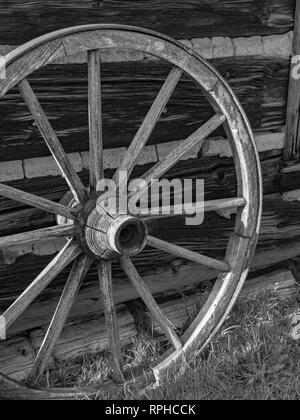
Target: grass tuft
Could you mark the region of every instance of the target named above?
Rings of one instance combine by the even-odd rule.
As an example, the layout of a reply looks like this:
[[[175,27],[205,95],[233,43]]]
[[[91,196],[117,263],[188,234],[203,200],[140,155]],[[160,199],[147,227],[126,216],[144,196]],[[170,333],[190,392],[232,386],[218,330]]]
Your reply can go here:
[[[204,352],[195,356],[188,364],[184,375],[176,381],[172,379],[157,389],[146,391],[141,395],[139,390],[124,390],[118,395],[101,395],[101,398],[128,399],[181,400],[300,400],[300,342],[295,341],[291,336],[291,323],[290,314],[300,306],[300,294],[289,299],[283,299],[270,294],[251,298],[241,298],[237,304],[221,330]],[[86,355],[69,364],[61,364],[44,378],[47,385],[56,386],[78,386],[96,384],[108,378],[111,373],[110,369],[109,354]],[[127,370],[140,366],[147,367],[162,353],[162,346],[149,337],[143,336],[136,339],[131,345],[124,349],[124,358]]]

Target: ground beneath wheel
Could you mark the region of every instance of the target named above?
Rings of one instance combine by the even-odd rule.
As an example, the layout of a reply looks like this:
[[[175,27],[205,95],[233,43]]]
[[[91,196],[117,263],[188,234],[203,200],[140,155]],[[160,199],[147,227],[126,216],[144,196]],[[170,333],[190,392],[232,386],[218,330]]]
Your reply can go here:
[[[300,307],[300,291],[292,297],[284,298],[268,294],[252,298],[241,298],[220,332],[203,354],[196,357],[189,365],[185,375],[174,383],[168,383],[153,391],[146,391],[142,396],[138,390],[122,390],[119,395],[98,395],[102,399],[108,399],[112,398],[121,400],[142,399],[167,400],[215,400],[219,399],[234,400],[274,400],[300,400],[300,342],[293,339],[291,335],[291,313]],[[86,355],[71,363],[58,365],[54,371],[48,372],[43,379],[43,385],[58,386],[90,385],[98,383],[109,375],[109,355],[103,354],[96,355]],[[131,346],[124,349],[124,354],[128,364],[134,366],[156,358],[162,350],[161,344],[149,337],[139,337]]]

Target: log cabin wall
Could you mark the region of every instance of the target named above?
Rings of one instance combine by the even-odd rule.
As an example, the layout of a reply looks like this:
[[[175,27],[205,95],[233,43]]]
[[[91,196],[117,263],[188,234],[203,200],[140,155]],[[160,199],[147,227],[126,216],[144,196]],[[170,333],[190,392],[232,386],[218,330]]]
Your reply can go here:
[[[180,40],[211,61],[231,85],[245,109],[254,131],[263,169],[264,195],[264,212],[260,239],[247,288],[293,288],[300,278],[300,162],[283,159],[283,152],[288,141],[285,127],[295,14],[295,0],[233,1],[219,0],[208,2],[204,0],[190,1],[143,0],[135,1],[42,0],[33,2],[12,0],[8,3],[0,0],[0,54],[5,54],[16,46],[48,32],[70,26],[91,23],[120,23],[140,26],[161,32]],[[139,53],[118,51],[103,54],[103,99],[106,175],[111,176],[168,73],[168,65]],[[67,189],[40,135],[17,90],[13,89],[0,102],[0,182],[56,200],[60,199]],[[31,76],[30,81],[73,164],[84,181],[88,180],[87,72],[86,55],[77,55],[49,66]],[[189,308],[203,298],[203,284],[209,284],[217,275],[207,268],[201,268],[147,248],[136,260],[136,265],[172,321],[179,326],[184,322],[181,294],[186,293]],[[179,141],[195,130],[195,122],[200,125],[212,115],[212,111],[190,79],[183,78],[141,157],[135,175],[139,175],[164,156]],[[26,312],[9,333],[9,340],[0,346],[1,371],[21,379],[31,366],[61,292],[68,271],[64,271]],[[54,359],[65,360],[87,351],[98,351],[106,348],[107,340],[99,298],[96,270],[94,266],[85,282],[55,352]],[[225,134],[221,131],[206,142],[202,151],[194,150],[169,172],[168,177],[205,178],[206,199],[224,198],[236,195],[236,180],[231,152]],[[0,313],[16,298],[62,247],[61,240],[23,247],[13,247],[0,252]],[[148,227],[152,233],[213,257],[222,257],[234,222],[234,214],[208,214],[202,226],[187,229],[182,219],[165,221],[163,227],[155,221]],[[138,326],[149,318],[117,264],[114,268],[115,290],[122,340],[127,343],[136,333]],[[0,236],[50,226],[54,220],[43,212],[0,198]],[[160,334],[159,328],[155,326],[156,334]]]

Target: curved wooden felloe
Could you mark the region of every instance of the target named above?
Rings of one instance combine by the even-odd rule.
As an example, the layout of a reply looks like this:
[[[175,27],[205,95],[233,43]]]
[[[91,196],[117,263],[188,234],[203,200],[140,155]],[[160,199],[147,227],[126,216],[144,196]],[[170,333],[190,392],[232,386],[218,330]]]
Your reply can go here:
[[[73,264],[68,280],[26,385],[18,383],[0,374],[0,398],[48,399],[70,399],[82,394],[96,395],[99,389],[71,390],[40,390],[34,389],[46,366],[82,283],[93,260],[97,260],[100,287],[113,361],[114,382],[103,384],[105,388],[123,386],[124,378],[117,321],[113,298],[111,262],[112,258],[119,258],[124,271],[144,302],[155,321],[160,325],[172,347],[150,370],[148,380],[159,383],[171,367],[176,375],[181,373],[182,361],[207,344],[221,325],[232,308],[248,274],[250,262],[255,251],[261,219],[262,185],[259,160],[249,123],[237,99],[223,78],[201,57],[183,45],[167,37],[144,29],[114,25],[90,25],[66,29],[41,37],[18,48],[6,56],[7,76],[0,84],[0,98],[14,86],[19,85],[21,93],[36,123],[72,193],[68,201],[64,200],[58,204],[0,184],[0,194],[8,198],[52,212],[58,216],[56,227],[0,239],[1,247],[59,236],[71,237],[66,246],[4,314],[8,326],[12,324],[60,271],[68,265]],[[102,193],[99,182],[104,177],[102,130],[101,85],[101,50],[114,48],[140,51],[170,62],[173,67],[127,151],[114,179],[123,171],[132,172],[141,151],[146,144],[168,101],[184,72],[199,84],[217,114],[143,176],[148,185],[177,163],[193,147],[202,145],[210,134],[222,124],[225,128],[233,151],[238,181],[238,197],[205,203],[205,212],[238,207],[235,229],[228,245],[225,261],[218,261],[149,236],[142,217],[114,214],[110,208],[97,207]],[[88,52],[90,151],[90,189],[86,189],[71,164],[26,78],[34,71],[60,58],[85,51]],[[188,329],[181,337],[163,313],[132,262],[131,257],[142,250],[146,243],[150,246],[191,261],[208,266],[220,272],[219,276],[208,300]],[[120,184],[119,194],[127,186]]]

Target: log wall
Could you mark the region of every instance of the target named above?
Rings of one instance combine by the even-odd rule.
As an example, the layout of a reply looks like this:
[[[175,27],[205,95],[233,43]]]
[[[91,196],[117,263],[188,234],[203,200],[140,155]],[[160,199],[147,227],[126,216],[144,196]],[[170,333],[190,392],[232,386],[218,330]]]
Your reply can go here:
[[[124,147],[129,144],[156,96],[169,71],[169,66],[157,61],[143,60],[138,66],[136,62],[124,63],[104,63],[103,68],[103,86],[104,144],[106,148]],[[287,91],[287,84],[290,62],[289,57],[280,56],[244,57],[234,56],[214,59],[212,62],[234,89],[246,111],[253,128],[257,130],[280,130],[285,122]],[[88,150],[87,73],[86,64],[52,66],[33,75],[30,81],[66,150],[69,153]],[[17,90],[12,90],[0,103],[0,161],[14,160],[21,157],[26,158],[46,156],[49,152]],[[184,77],[180,82],[151,138],[150,144],[184,139],[195,130],[195,120],[199,125],[206,121],[213,115],[213,111],[194,82]],[[289,37],[286,43],[287,52],[290,46]]]
[[[0,2],[0,36],[4,44],[20,44],[43,34],[70,26],[94,23],[113,23],[139,26],[161,32],[176,38],[182,38],[220,36],[246,36],[285,33],[293,28],[295,0],[276,0],[246,1],[218,0],[211,2],[204,0],[175,0],[171,1],[165,0],[136,1],[120,0],[116,1],[106,0],[58,0],[54,1],[40,0],[34,2],[18,0]]]
[[[263,170],[264,196],[264,209],[261,235],[248,287],[272,289],[295,287],[300,278],[300,197],[300,162],[284,162],[286,112],[294,23],[295,0],[232,1],[220,0],[209,2],[203,0],[189,1],[97,1],[41,1],[31,2],[13,0],[8,3],[0,0],[0,54],[5,54],[17,45],[42,34],[68,26],[90,23],[116,23],[136,25],[159,31],[180,40],[210,60],[231,85],[245,109],[254,130]],[[141,54],[119,51],[103,55],[103,97],[106,176],[111,176],[168,73],[168,65]],[[0,101],[0,181],[57,201],[68,190],[16,89]],[[53,64],[31,76],[31,83],[83,182],[88,182],[87,95],[86,56],[81,54]],[[186,294],[190,311],[195,304],[203,301],[216,273],[204,268],[200,268],[151,249],[147,249],[136,260],[136,265],[174,323],[180,327],[184,319],[184,311],[177,293]],[[185,76],[178,86],[137,166],[134,176],[139,176],[160,159],[182,139],[195,130],[195,125],[205,122],[213,113],[199,89]],[[29,369],[59,297],[67,274],[67,269],[27,311],[9,333],[9,341],[0,344],[0,369],[21,378]],[[220,131],[207,141],[202,151],[194,150],[168,173],[169,178],[204,178],[206,199],[225,198],[236,195],[236,180],[232,155],[224,132]],[[98,351],[106,348],[107,343],[94,267],[86,280],[54,355],[55,360],[64,360],[86,351]],[[0,313],[16,298],[62,247],[62,240],[23,247],[14,247],[0,252]],[[151,223],[149,227],[151,233],[216,258],[224,255],[227,240],[234,225],[234,214],[208,214],[202,226],[186,230],[182,220],[165,220],[163,224]],[[54,223],[54,217],[0,197],[0,236],[48,226]],[[115,286],[122,340],[125,344],[136,334],[138,297],[128,284],[117,264],[114,268]],[[161,333],[155,328],[158,338]]]

